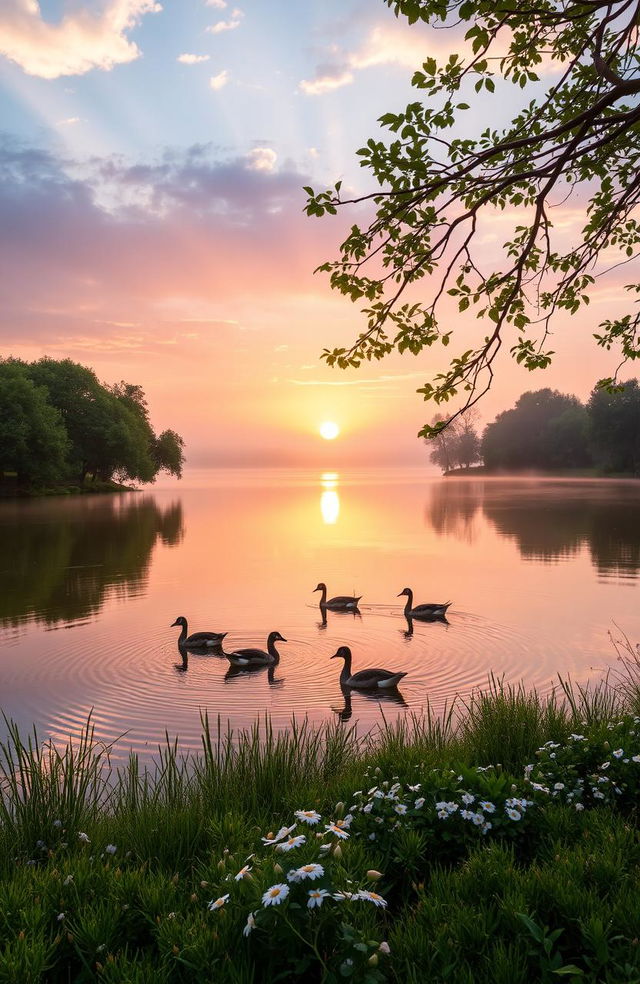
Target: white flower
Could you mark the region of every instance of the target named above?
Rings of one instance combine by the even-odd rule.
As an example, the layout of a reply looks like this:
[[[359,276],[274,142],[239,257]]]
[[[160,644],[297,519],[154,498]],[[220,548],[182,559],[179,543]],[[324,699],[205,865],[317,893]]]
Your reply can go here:
[[[632,756],[632,761],[636,763],[640,763],[640,754]]]
[[[573,734],[573,732],[570,736],[571,739],[575,741],[582,741],[586,740],[584,736],[579,734]]]
[[[296,823],[291,826],[289,827],[281,827],[277,834],[272,837],[263,837],[262,842],[269,845],[279,843],[284,837],[288,837],[296,827]]]
[[[493,814],[495,811],[495,806],[492,802],[488,801],[480,801],[479,805],[481,810],[482,810],[486,813]]]
[[[484,817],[482,813],[473,813],[471,817],[473,823],[478,826],[484,824]]]
[[[597,790],[596,789],[593,793],[594,798],[601,799],[605,799],[605,795],[601,792]]]
[[[387,901],[382,896],[375,892],[368,890],[362,889],[354,894],[353,899],[369,901],[373,903],[377,907],[387,908]]]
[[[447,810],[445,809],[440,809],[438,810],[437,811],[437,815],[439,819],[447,819],[449,818],[449,814]]]
[[[249,876],[249,872],[253,869],[248,865],[244,865],[240,870],[234,877],[234,879],[236,882],[241,880]]]
[[[335,823],[330,824],[325,826],[325,830],[329,833],[333,833],[341,839],[348,839],[349,835],[347,831],[343,829]]]
[[[297,810],[294,814],[298,820],[309,825],[316,825],[321,819],[321,815],[317,812],[313,810]]]
[[[110,844],[108,844],[105,848],[105,853],[112,855],[116,853],[117,849],[116,845]]]
[[[407,806],[403,804],[399,803],[394,806],[394,811],[400,815],[405,815],[407,812]]]
[[[61,828],[63,825],[61,820],[57,819],[53,821],[53,824],[54,828]]]
[[[510,808],[506,808],[506,812],[510,819],[517,821],[521,820],[521,815],[516,809]]]
[[[208,908],[211,912],[222,908],[229,899],[229,895],[228,893],[214,900],[211,900],[208,904]]]
[[[491,829],[492,829],[492,823],[489,821],[484,821],[482,825],[481,832],[486,835],[487,832]]]
[[[306,843],[306,835],[299,835],[297,836],[291,837],[285,842],[276,845],[276,851],[281,852],[287,852]]]
[[[468,793],[464,793],[461,798],[463,803],[467,805],[474,803],[475,799],[475,795]]]
[[[613,756],[618,759],[621,758],[624,753],[622,748],[613,751]]]
[[[90,839],[87,834],[83,832],[79,832],[78,834],[78,838],[81,842],[86,843],[90,843]]]
[[[425,802],[425,798],[423,797],[419,797],[421,798],[416,799],[414,806],[416,809],[420,809],[423,806]]]
[[[63,880],[63,885],[66,886],[70,885],[74,881],[74,877],[71,873]]]
[[[371,802],[367,802],[369,803],[365,804],[363,808],[362,808],[364,813],[368,813],[367,814],[371,812],[373,808],[373,804]]]
[[[270,887],[262,896],[262,902],[264,906],[273,905],[278,905],[289,895],[289,887],[285,884],[279,883]]]
[[[560,791],[565,789],[565,784],[561,782],[556,782],[553,787],[555,791]]]
[[[578,811],[582,811],[584,810],[584,806],[581,802],[576,802],[575,805],[575,810]]]
[[[256,925],[255,919],[253,913],[249,913],[245,927],[243,929],[243,936],[248,937],[255,927]]]
[[[313,889],[308,891],[308,898],[307,907],[310,909],[321,906],[325,898],[330,896],[330,893],[325,889]]]
[[[298,868],[290,870],[287,876],[287,881],[296,883],[306,879],[313,880],[324,876],[324,869],[322,865],[315,863],[309,863]]]
[[[386,955],[389,955],[391,951],[389,945],[386,941],[382,941],[378,947],[378,951]]]
[[[472,819],[475,815],[474,811],[470,811],[465,809],[460,811],[460,815],[464,820],[468,820]]]
[[[421,788],[421,784],[419,783],[414,785],[409,785],[408,784],[407,789],[412,792],[416,792],[420,790]]]
[[[610,765],[610,761],[605,761],[607,762],[602,763],[599,768],[603,770],[604,770],[608,769]]]
[[[61,922],[64,921],[65,917],[65,913],[64,912],[60,912],[57,916],[57,921]]]

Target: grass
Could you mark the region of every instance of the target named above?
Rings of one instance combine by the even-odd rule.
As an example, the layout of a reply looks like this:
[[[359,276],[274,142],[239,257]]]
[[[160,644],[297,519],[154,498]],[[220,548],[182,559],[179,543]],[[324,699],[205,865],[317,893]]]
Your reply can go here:
[[[7,740],[0,745],[0,983],[51,984],[74,982],[259,982],[271,980],[489,982],[551,981],[640,982],[640,896],[636,785],[623,783],[619,798],[578,811],[569,798],[530,803],[518,823],[507,822],[501,804],[505,797],[522,796],[524,768],[550,759],[549,746],[565,753],[567,774],[578,777],[583,744],[565,745],[579,731],[594,761],[602,761],[611,742],[636,742],[633,716],[640,706],[640,654],[624,636],[616,640],[619,669],[596,687],[579,687],[565,680],[550,699],[492,678],[487,688],[436,717],[428,709],[364,736],[336,721],[317,728],[296,720],[286,732],[275,732],[267,718],[236,734],[204,716],[201,754],[182,758],[177,743],[167,740],[151,769],[142,769],[134,756],[120,771],[111,768],[109,747],[98,743],[90,720],[79,739],[62,747],[40,742],[35,731],[24,738],[10,721]],[[500,805],[488,837],[452,813],[450,823],[436,819],[433,802],[458,796],[463,788]],[[284,855],[260,839],[292,822],[294,810],[317,811],[324,819],[317,829],[299,824],[294,836],[304,830],[307,843]],[[319,885],[327,892],[364,892],[363,901],[324,901],[321,909],[308,911],[308,891]],[[379,821],[362,809],[368,786],[379,788],[390,817]],[[294,864],[323,865],[323,881],[298,884],[286,877]],[[323,823],[343,817],[350,807],[355,817],[348,840],[324,832]],[[286,905],[263,906],[264,889],[279,883],[287,887]],[[373,903],[370,893],[378,877],[386,905]],[[256,929],[244,938],[248,913],[255,913]],[[423,807],[408,790],[422,784]],[[246,863],[251,877],[235,878]],[[393,810],[407,802],[407,817]]]

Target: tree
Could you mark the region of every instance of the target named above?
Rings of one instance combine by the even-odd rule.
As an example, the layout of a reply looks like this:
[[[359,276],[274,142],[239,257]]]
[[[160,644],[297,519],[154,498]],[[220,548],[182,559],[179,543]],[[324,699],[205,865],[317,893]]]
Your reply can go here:
[[[548,389],[524,393],[518,400],[514,408],[499,414],[494,422],[485,429],[482,441],[482,453],[486,467],[491,470],[512,470],[535,469],[550,470],[584,466],[590,463],[591,457],[587,440],[587,418],[585,409],[577,398]]]
[[[430,449],[430,460],[439,466],[446,473],[457,467],[468,469],[481,459],[480,448],[480,438],[477,431],[478,415],[475,409],[469,409],[466,414],[453,421],[446,427],[439,426],[444,422],[442,417],[436,416],[432,421],[434,436],[426,441]]]
[[[611,393],[604,392],[596,387],[592,392],[587,406],[592,444],[597,462],[607,472],[623,472],[640,475],[640,388],[635,378],[626,382],[621,390]]]
[[[174,431],[168,428],[156,438],[152,451],[157,470],[163,470],[181,479],[184,460],[184,440]]]
[[[0,361],[0,479],[5,471],[16,472],[19,487],[25,487],[59,481],[64,476],[69,443],[60,413],[49,404],[47,389],[36,386],[29,377],[25,364],[15,360]]]
[[[595,281],[623,262],[635,262],[640,224],[634,212],[640,201],[640,145],[636,138],[640,114],[640,62],[637,49],[639,6],[637,0],[421,0],[384,0],[397,14],[435,27],[450,27],[459,50],[442,65],[429,57],[411,81],[426,99],[410,103],[402,113],[386,113],[379,121],[396,136],[387,143],[373,138],[357,153],[379,187],[370,193],[343,199],[340,184],[318,194],[308,187],[307,214],[319,216],[365,203],[368,224],[353,225],[336,259],[318,268],[329,273],[331,286],[354,300],[366,299],[366,326],[351,346],[323,350],[328,365],[356,366],[394,351],[417,353],[438,343],[449,345],[456,329],[440,324],[443,298],[452,296],[461,315],[474,313],[481,321],[479,336],[417,392],[438,405],[461,393],[465,401],[454,417],[476,403],[490,387],[497,353],[506,341],[516,361],[531,370],[548,366],[553,354],[546,345],[550,322],[559,309],[574,313],[587,304]],[[624,315],[601,322],[593,336],[602,348],[619,347],[623,361],[640,357],[640,315],[634,306]],[[492,112],[485,102],[507,96],[510,85],[522,89],[522,107],[503,130],[489,126],[478,137],[472,129],[477,119]],[[512,233],[497,257],[489,256],[481,234],[498,211],[512,213]],[[581,230],[568,245],[566,229],[557,233],[552,224],[553,208],[567,201],[583,217]],[[462,134],[462,116],[470,107],[466,99],[477,100],[468,134]],[[425,425],[420,434],[431,437],[443,425]],[[615,377],[600,380],[602,387],[614,387]],[[638,294],[640,286],[631,282],[626,290]],[[418,299],[418,281],[426,297]],[[541,73],[551,80],[545,90]]]

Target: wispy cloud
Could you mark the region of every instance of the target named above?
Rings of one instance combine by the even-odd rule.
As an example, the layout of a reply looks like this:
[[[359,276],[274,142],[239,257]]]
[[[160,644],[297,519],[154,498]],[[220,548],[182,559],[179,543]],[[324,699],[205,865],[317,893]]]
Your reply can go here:
[[[129,62],[139,57],[140,51],[135,43],[127,39],[126,34],[147,14],[162,10],[161,4],[153,0],[106,0],[100,12],[93,12],[78,4],[66,4],[69,9],[56,24],[44,19],[37,0],[2,0],[0,7],[0,53],[17,64],[28,74],[51,80],[66,75],[80,75],[96,68],[108,71],[118,64]]]
[[[75,125],[82,122],[82,118],[75,116],[74,117],[70,117],[57,121],[56,126],[60,127],[71,126]]]
[[[193,65],[208,61],[211,56],[207,54],[203,55],[199,55],[190,53],[184,53],[177,56],[177,61],[183,64],[189,65]]]
[[[296,386],[311,386],[316,387],[327,386],[340,387],[349,386],[372,387],[384,387],[399,381],[404,382],[408,380],[415,379],[425,380],[425,373],[417,372],[419,373],[409,373],[390,375],[384,375],[374,378],[362,378],[346,380],[317,380],[319,379],[308,380],[288,379],[289,383]],[[304,366],[301,368],[317,368]]]
[[[211,7],[219,9],[224,9],[228,6],[226,0],[205,0],[205,5]]]
[[[235,8],[228,19],[219,21],[214,24],[207,27],[206,31],[213,34],[217,34],[233,30],[239,27],[244,17],[244,13],[241,9]]]
[[[215,76],[210,77],[209,84],[211,89],[217,91],[223,88],[229,82],[229,74],[228,70],[223,70]]]

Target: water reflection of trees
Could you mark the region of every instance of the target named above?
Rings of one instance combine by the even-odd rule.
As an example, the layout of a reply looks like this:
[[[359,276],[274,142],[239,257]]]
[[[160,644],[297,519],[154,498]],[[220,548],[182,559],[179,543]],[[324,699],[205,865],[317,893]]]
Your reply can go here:
[[[480,510],[500,536],[515,540],[522,558],[549,563],[574,556],[584,547],[588,548],[593,564],[601,575],[637,577],[640,570],[640,486],[629,484],[597,483],[571,484],[464,481],[445,480],[434,488],[428,508],[428,520],[438,533],[469,542],[473,541],[476,515]]]
[[[61,621],[69,622],[88,617],[101,609],[108,593],[123,597],[141,593],[146,585],[153,548],[158,540],[169,547],[178,544],[184,536],[182,506],[178,501],[161,510],[151,497],[120,499],[114,496],[75,504],[75,509],[70,502],[39,503],[16,506],[14,510],[4,507],[0,516],[0,533],[3,543],[4,562],[0,562],[0,625],[15,625],[27,618],[51,624]]]

